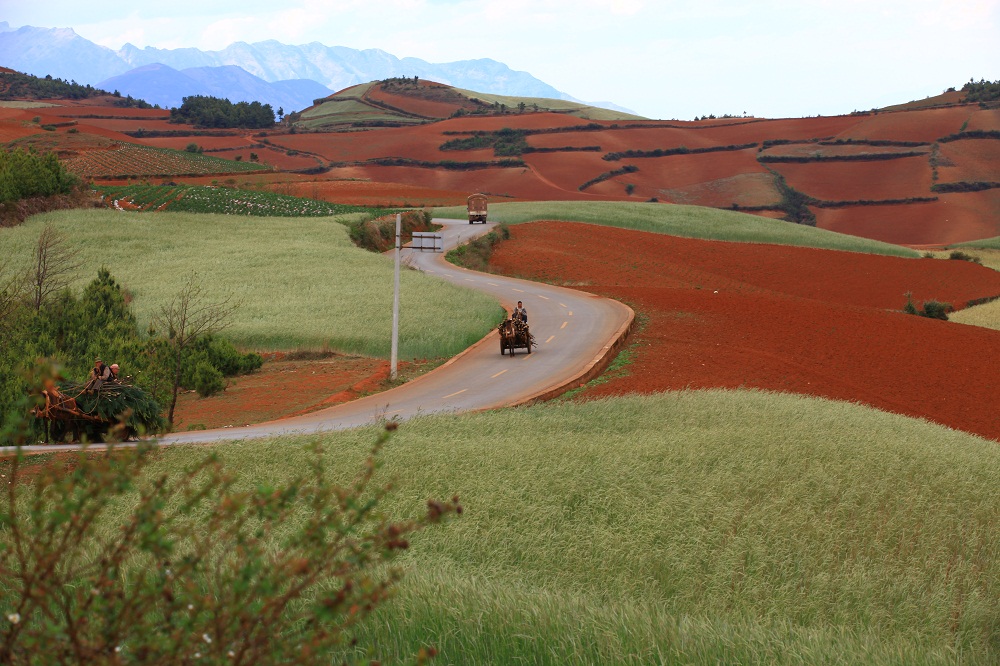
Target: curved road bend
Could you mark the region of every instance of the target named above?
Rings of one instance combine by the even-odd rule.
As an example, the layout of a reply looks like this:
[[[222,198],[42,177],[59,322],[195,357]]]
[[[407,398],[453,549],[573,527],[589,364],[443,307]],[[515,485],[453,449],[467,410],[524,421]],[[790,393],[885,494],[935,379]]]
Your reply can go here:
[[[431,372],[394,389],[304,415],[249,426],[169,434],[159,439],[161,444],[200,443],[336,430],[371,424],[381,418],[404,420],[420,414],[473,411],[520,404],[571,382],[600,360],[633,319],[632,309],[616,301],[559,287],[470,271],[448,264],[441,253],[413,251],[404,247],[401,258],[414,267],[454,283],[495,295],[509,311],[518,299],[524,302],[537,346],[530,355],[521,350],[514,356],[500,355],[498,334],[494,331],[472,347]],[[465,221],[435,219],[444,226],[444,246],[446,251],[490,230],[494,225],[470,225]],[[39,445],[25,450],[52,451],[75,446]]]

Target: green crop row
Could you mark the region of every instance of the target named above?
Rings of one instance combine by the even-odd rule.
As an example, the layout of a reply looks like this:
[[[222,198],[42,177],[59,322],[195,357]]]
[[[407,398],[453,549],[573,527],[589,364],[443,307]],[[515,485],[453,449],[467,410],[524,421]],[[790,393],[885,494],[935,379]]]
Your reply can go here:
[[[374,216],[383,215],[391,211],[309,199],[256,190],[240,190],[226,187],[171,185],[132,185],[128,186],[100,186],[96,187],[110,207],[116,207],[117,202],[125,201],[142,210],[158,210],[162,208],[175,212],[210,213],[275,217],[323,217],[359,213],[365,213]]]

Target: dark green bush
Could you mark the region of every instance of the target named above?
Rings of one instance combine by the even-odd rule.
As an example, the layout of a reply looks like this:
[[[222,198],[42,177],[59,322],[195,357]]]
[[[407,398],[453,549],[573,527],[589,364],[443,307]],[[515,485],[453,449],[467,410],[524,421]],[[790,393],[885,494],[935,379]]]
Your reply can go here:
[[[200,397],[208,397],[222,391],[226,388],[226,383],[222,373],[211,364],[207,362],[203,361],[198,363],[194,371],[194,387]]]
[[[903,308],[904,313],[935,319],[947,321],[949,313],[954,311],[954,307],[948,303],[939,302],[935,300],[925,301],[919,309],[913,302],[911,293],[906,293],[907,301]]]
[[[953,250],[949,255],[949,259],[953,260],[957,260],[966,261],[979,264],[981,262],[981,258],[977,256],[971,255],[959,250]]]
[[[0,150],[0,204],[12,202],[31,197],[40,197],[71,193],[79,183],[79,179],[64,168],[54,153],[39,154],[33,151],[26,151],[19,148],[10,151]]]

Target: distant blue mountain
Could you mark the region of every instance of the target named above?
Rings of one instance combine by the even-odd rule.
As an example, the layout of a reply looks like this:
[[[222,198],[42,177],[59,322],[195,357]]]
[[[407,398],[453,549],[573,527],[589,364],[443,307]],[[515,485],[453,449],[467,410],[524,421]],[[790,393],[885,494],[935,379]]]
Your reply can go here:
[[[69,28],[42,28],[26,26],[14,30],[5,20],[0,23],[0,66],[39,76],[48,75],[121,92],[161,106],[178,106],[184,96],[209,94],[235,102],[256,100],[290,112],[308,107],[316,99],[355,84],[401,76],[414,76],[485,93],[576,100],[525,72],[515,71],[495,60],[483,59],[436,64],[415,58],[400,58],[379,49],[360,50],[314,43],[292,46],[271,40],[250,44],[239,41],[220,51],[203,51],[192,48],[174,49],[138,48],[128,43],[117,51],[89,42]]]
[[[335,92],[311,80],[295,80],[270,83],[235,66],[209,67],[195,67],[179,71],[167,65],[156,63],[139,67],[97,83],[97,87],[131,96],[165,108],[181,106],[184,97],[196,95],[212,96],[227,99],[232,102],[253,101],[270,104],[276,113],[280,108],[286,112],[307,108],[315,99],[325,97]]]

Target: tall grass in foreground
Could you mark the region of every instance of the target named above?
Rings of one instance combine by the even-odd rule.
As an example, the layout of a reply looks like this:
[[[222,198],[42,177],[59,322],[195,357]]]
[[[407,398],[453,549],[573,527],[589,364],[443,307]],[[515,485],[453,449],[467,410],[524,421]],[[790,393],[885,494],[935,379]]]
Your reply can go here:
[[[895,256],[918,257],[918,252],[895,245],[749,214],[704,207],[671,204],[587,201],[583,202],[517,202],[489,204],[489,220],[513,224],[541,220],[554,220],[584,222],[699,239],[790,245]],[[467,215],[464,207],[435,208],[434,216],[461,219]]]
[[[437,645],[443,663],[829,663],[834,664],[995,663],[1000,656],[1000,452],[997,444],[931,424],[854,405],[781,394],[706,391],[546,405],[463,416],[419,418],[404,424],[384,453],[385,473],[397,479],[398,492],[383,507],[393,516],[431,496],[458,493],[466,510],[463,518],[444,529],[416,537],[406,558],[412,569],[396,598],[363,627],[360,644],[375,643],[381,658],[410,655],[417,643]],[[289,476],[308,460],[297,438],[233,444],[216,449],[249,486]],[[323,435],[346,474],[364,457],[373,429]],[[179,469],[202,451],[164,450],[160,470]]]
[[[110,210],[70,210],[35,216],[19,227],[0,230],[0,250],[16,266],[26,266],[43,227],[50,223],[66,236],[68,248],[78,250],[82,263],[74,284],[79,289],[94,278],[102,264],[134,295],[133,309],[143,330],[156,310],[176,295],[193,271],[197,273],[208,301],[231,292],[244,302],[225,335],[236,344],[255,349],[326,349],[386,357],[390,351],[394,267],[389,259],[354,247],[340,218],[270,218],[182,213],[126,213]],[[400,350],[401,358],[429,358],[454,355],[485,335],[500,319],[503,312],[494,299],[408,269],[401,278]]]

